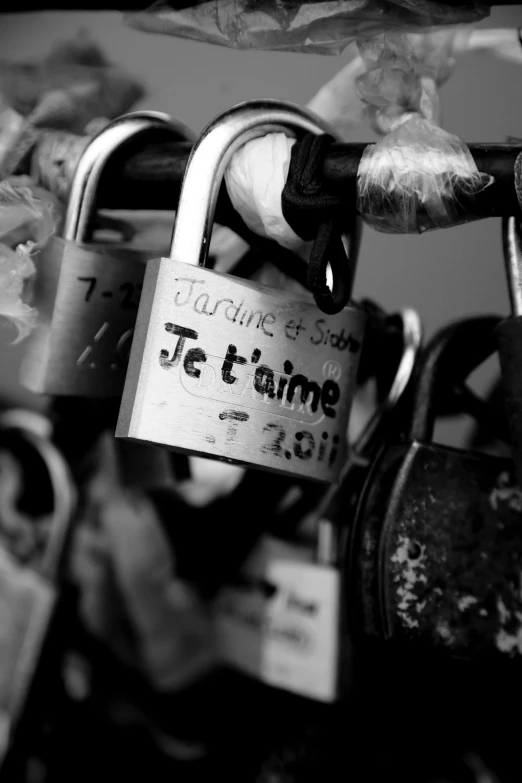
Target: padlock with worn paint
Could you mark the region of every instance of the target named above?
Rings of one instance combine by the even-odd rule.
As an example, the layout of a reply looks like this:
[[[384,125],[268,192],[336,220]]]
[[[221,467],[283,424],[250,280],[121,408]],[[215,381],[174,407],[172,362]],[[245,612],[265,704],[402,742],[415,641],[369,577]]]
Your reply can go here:
[[[349,555],[346,565],[348,590],[346,599],[357,619],[356,630],[377,638],[421,642],[428,648],[436,648],[465,657],[498,651],[511,655],[522,652],[520,577],[522,569],[522,540],[520,536],[521,493],[517,487],[512,460],[432,443],[436,416],[449,412],[488,413],[464,380],[495,351],[494,329],[499,320],[496,316],[461,320],[437,332],[421,354],[414,384],[411,425],[403,441],[382,450],[374,462],[359,501]]]
[[[184,178],[169,257],[148,262],[116,435],[164,446],[176,450],[328,482],[336,479],[346,452],[346,433],[364,327],[364,314],[354,306],[334,315],[325,315],[314,305],[313,298],[276,290],[204,269],[218,193],[223,173],[234,151],[251,139],[276,129],[289,133],[304,131],[319,133],[329,130],[318,118],[291,104],[269,100],[242,103],[210,122],[193,149]],[[356,252],[359,223],[354,214],[351,251]]]
[[[31,733],[48,708],[45,689],[52,677],[50,668],[58,671],[58,659],[61,634],[57,624],[64,604],[59,586],[64,557],[71,530],[71,523],[76,503],[76,493],[66,463],[47,437],[30,424],[5,412],[0,419],[0,482],[3,501],[0,513],[0,611],[2,617],[0,639],[0,710],[2,729],[1,770],[8,780],[23,761]],[[28,482],[34,482],[34,492],[28,492]]]
[[[121,394],[145,270],[144,254],[136,251],[88,242],[93,223],[98,186],[106,165],[112,157],[135,139],[162,133],[177,139],[191,139],[190,131],[164,114],[155,112],[136,112],[121,117],[108,125],[93,138],[84,151],[76,168],[71,187],[62,237],[52,237],[40,257],[32,304],[37,308],[39,321],[28,342],[20,373],[21,383],[32,391],[51,395],[102,398],[117,397]]]

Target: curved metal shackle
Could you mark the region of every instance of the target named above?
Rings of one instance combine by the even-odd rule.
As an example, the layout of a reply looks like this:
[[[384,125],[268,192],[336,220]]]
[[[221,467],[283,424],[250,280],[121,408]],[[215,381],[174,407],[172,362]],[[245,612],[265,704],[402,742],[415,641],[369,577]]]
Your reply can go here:
[[[70,524],[78,501],[76,488],[68,465],[62,454],[53,443],[49,433],[43,434],[29,419],[25,421],[23,415],[13,416],[13,411],[7,411],[0,415],[0,431],[12,431],[19,434],[39,455],[48,472],[49,479],[52,489],[54,504],[49,539],[40,566],[40,572],[52,580],[60,563],[64,546],[70,530]]]
[[[170,249],[170,257],[191,265],[204,266],[207,257],[218,195],[226,168],[236,150],[252,139],[274,132],[281,132],[291,137],[308,132],[319,134],[326,133],[338,138],[334,130],[324,121],[312,112],[292,103],[273,99],[258,99],[238,104],[217,117],[206,126],[191,153],[184,176]],[[356,258],[358,251],[362,223],[355,214],[353,227],[349,236],[349,253]]]
[[[417,311],[411,308],[403,308],[400,312],[402,324],[403,344],[402,355],[391,386],[385,399],[372,416],[359,436],[354,446],[356,452],[363,453],[379,429],[383,414],[393,409],[400,400],[413,375],[416,360],[420,350],[423,336],[423,327],[421,318]]]
[[[441,412],[441,402],[463,387],[468,376],[493,354],[498,350],[494,331],[501,319],[496,316],[485,315],[482,316],[462,318],[443,327],[434,334],[421,353],[417,367],[414,388],[414,399],[408,439],[425,443],[432,441],[437,414]],[[461,401],[462,406],[458,412],[466,413],[465,399],[457,398],[454,406],[448,407],[456,413]]]
[[[510,303],[513,316],[522,316],[522,230],[516,217],[504,217],[502,220],[502,240]]]
[[[83,152],[76,167],[71,185],[63,232],[64,239],[78,243],[85,241],[93,212],[95,208],[98,185],[105,166],[112,154],[128,141],[154,129],[169,129],[177,139],[182,138],[187,141],[195,141],[195,135],[183,124],[174,120],[168,114],[152,111],[141,111],[127,114],[116,119],[94,136]]]

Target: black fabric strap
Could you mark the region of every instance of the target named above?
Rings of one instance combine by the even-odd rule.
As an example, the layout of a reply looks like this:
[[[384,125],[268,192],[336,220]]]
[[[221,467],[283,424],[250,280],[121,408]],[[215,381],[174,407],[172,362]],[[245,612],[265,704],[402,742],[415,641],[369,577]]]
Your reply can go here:
[[[327,314],[336,314],[346,306],[350,298],[355,266],[353,260],[348,258],[341,238],[342,234],[341,226],[346,225],[346,203],[337,196],[326,191],[321,174],[325,156],[334,138],[328,134],[318,135],[310,133],[294,144],[286,183],[282,195],[282,206],[283,216],[293,230],[305,241],[314,241],[308,268],[308,286],[318,307]],[[333,282],[331,291],[327,286],[326,275],[328,262],[331,266]]]

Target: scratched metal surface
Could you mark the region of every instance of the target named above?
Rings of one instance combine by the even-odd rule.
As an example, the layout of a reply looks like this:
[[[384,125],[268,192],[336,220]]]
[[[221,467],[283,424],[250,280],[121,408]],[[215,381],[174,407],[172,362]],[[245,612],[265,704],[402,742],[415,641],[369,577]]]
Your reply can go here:
[[[367,629],[393,639],[414,640],[464,656],[495,652],[510,656],[522,655],[522,541],[521,530],[522,494],[515,484],[512,460],[442,447],[415,444],[400,468],[390,455],[386,469],[378,477],[379,495],[365,509],[363,573],[376,568],[372,581],[366,576],[364,600],[373,607],[373,615],[367,610]]]

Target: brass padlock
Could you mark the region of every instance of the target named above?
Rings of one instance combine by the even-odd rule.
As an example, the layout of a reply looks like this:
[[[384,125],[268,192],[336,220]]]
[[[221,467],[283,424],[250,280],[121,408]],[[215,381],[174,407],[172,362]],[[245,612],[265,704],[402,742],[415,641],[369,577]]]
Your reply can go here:
[[[172,134],[173,140],[193,140],[188,130],[165,114],[154,112],[136,112],[117,118],[92,139],[81,156],[72,181],[62,238],[53,237],[41,255],[33,296],[39,322],[29,340],[21,367],[20,382],[31,391],[53,395],[107,398],[121,395],[145,269],[143,253],[87,243],[96,204],[98,184],[106,163],[124,145],[137,137],[162,130]]]
[[[183,452],[330,482],[335,480],[346,457],[347,427],[366,318],[361,310],[349,306],[336,315],[324,315],[308,295],[273,289],[205,268],[216,202],[224,171],[234,152],[249,140],[273,131],[295,134],[300,132],[333,133],[327,125],[302,108],[281,101],[266,100],[243,103],[214,119],[203,132],[191,153],[182,188],[169,257],[148,261],[116,432],[117,436],[163,446]],[[352,255],[357,252],[360,223],[355,214],[349,241]]]

